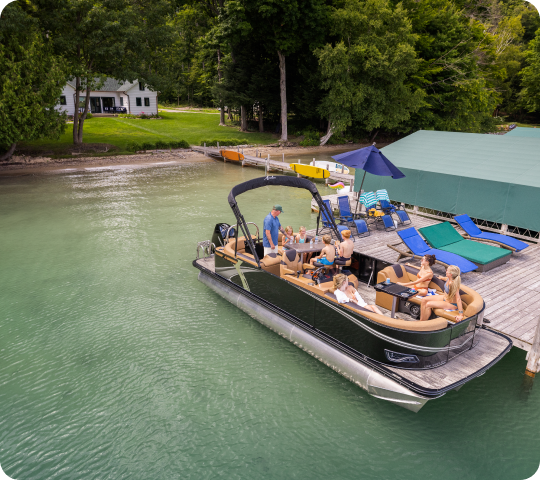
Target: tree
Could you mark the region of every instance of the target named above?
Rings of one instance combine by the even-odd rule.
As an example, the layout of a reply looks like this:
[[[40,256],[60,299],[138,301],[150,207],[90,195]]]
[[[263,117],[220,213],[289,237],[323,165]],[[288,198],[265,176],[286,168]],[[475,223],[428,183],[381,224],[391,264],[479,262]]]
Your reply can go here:
[[[332,31],[339,39],[335,45],[328,44],[317,51],[324,87],[327,92],[319,110],[328,120],[328,132],[320,143],[325,144],[333,133],[342,132],[354,122],[358,128],[372,133],[373,139],[379,128],[396,129],[422,106],[424,94],[420,89],[407,85],[407,77],[415,73],[418,65],[413,45],[416,39],[405,11],[398,5],[394,9],[384,0],[347,0],[342,8],[336,9],[332,16]]]
[[[537,30],[535,38],[529,43],[529,47],[526,53],[526,58],[527,66],[521,71],[523,89],[521,93],[523,100],[529,111],[534,112],[540,110],[540,29]]]
[[[66,80],[66,74],[62,60],[53,55],[50,46],[46,44],[40,34],[35,21],[27,16],[15,2],[5,7],[0,18],[0,162],[9,159],[14,152],[18,142],[34,140],[45,137],[57,139],[65,129],[65,115],[53,108],[58,104],[62,88]]]
[[[91,90],[100,84],[101,79],[107,76],[134,81],[136,78],[148,84],[152,83],[152,53],[156,47],[167,41],[169,30],[166,23],[169,4],[164,0],[58,0],[51,9],[50,0],[28,0],[25,4],[28,13],[38,18],[42,29],[50,37],[56,53],[66,59],[70,76],[75,78],[76,90],[75,106],[80,105],[80,91],[85,91],[84,106],[80,115],[79,108],[75,108],[73,127],[73,140],[76,145],[83,142],[83,126],[88,110]]]

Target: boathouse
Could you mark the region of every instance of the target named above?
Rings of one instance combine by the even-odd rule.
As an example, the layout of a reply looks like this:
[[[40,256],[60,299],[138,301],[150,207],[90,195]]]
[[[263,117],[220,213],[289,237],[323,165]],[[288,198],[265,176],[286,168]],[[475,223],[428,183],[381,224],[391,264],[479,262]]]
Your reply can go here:
[[[385,188],[393,201],[405,203],[415,209],[421,208],[433,210],[437,216],[449,216],[465,213],[480,222],[492,222],[491,227],[514,232],[537,239],[540,226],[540,129],[517,128],[506,135],[494,135],[420,130],[382,149],[385,156],[407,176],[399,180],[371,175],[366,176],[363,189],[367,191]],[[363,171],[356,170],[355,186],[360,187]]]

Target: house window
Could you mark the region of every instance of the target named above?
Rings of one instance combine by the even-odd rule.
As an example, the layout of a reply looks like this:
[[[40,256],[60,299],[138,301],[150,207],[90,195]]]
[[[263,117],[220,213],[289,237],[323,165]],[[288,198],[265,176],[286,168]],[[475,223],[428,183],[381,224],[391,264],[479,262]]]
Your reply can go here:
[[[60,105],[67,105],[66,98],[66,97],[67,96],[63,95],[61,96],[60,97]]]
[[[124,106],[124,101],[123,97],[120,97],[120,106]]]
[[[142,101],[141,97],[137,97],[136,100],[136,106],[140,106],[138,107],[142,106]]]
[[[144,91],[145,88],[143,83],[141,82],[139,82],[139,89],[140,91]]]
[[[144,105],[146,106],[150,106],[150,99],[146,97],[144,99]]]

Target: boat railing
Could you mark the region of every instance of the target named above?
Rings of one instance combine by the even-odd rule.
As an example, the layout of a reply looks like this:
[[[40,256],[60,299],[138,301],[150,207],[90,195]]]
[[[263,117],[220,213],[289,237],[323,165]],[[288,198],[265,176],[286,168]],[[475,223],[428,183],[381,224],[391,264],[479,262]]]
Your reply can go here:
[[[230,231],[238,226],[238,224],[237,224],[230,226],[226,234],[225,243],[226,245],[229,241],[229,239]],[[255,226],[257,230],[256,238],[259,239],[259,228],[256,223],[252,222],[246,222],[246,224],[251,224]]]
[[[214,254],[216,248],[214,243],[209,240],[204,240],[206,241],[198,242],[197,245],[197,259],[204,258],[205,258]],[[200,257],[200,252],[202,249],[203,257]]]

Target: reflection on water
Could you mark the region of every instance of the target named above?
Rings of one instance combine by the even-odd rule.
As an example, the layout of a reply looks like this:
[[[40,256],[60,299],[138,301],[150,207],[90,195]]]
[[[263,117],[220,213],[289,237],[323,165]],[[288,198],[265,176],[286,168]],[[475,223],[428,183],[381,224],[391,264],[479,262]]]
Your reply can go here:
[[[537,384],[523,394],[524,351],[515,350],[480,378],[428,405],[417,415],[373,398],[198,283],[192,263],[198,241],[210,238],[215,222],[234,222],[226,197],[233,185],[263,174],[261,170],[218,163],[108,170],[40,177],[0,178],[0,248],[3,253],[0,281],[0,378],[2,407],[0,465],[13,479],[162,478],[351,478],[524,479],[537,469],[540,457],[536,440],[540,426],[540,396]],[[282,224],[314,226],[316,217],[310,213],[308,192],[280,187],[267,187],[241,195],[239,202],[246,219],[260,224],[274,202],[283,204]]]

